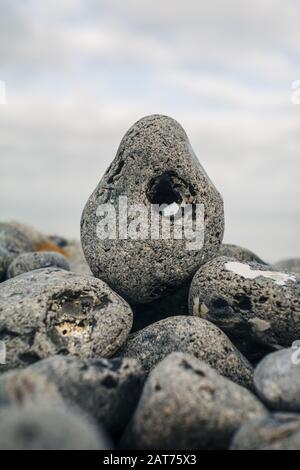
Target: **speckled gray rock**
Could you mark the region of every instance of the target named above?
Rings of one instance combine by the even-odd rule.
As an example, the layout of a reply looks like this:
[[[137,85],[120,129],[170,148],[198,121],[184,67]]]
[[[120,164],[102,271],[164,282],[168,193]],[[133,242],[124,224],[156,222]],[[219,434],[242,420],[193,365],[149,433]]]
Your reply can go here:
[[[64,256],[56,252],[49,252],[44,252],[23,253],[17,256],[9,266],[7,272],[7,279],[9,279],[24,273],[38,269],[50,267],[55,267],[66,270],[71,270],[68,262]]]
[[[261,265],[257,263],[240,263],[233,258],[219,257],[209,262],[198,270],[192,281],[189,298],[190,313],[213,322],[229,335],[245,339],[258,341],[273,348],[289,346],[295,340],[300,339],[300,283],[298,278],[292,274],[277,272],[270,267]]]
[[[46,404],[35,405],[31,404],[22,408],[12,406],[1,412],[0,429],[0,450],[103,450],[111,448],[107,437],[95,426],[93,422],[76,412],[68,410],[62,406],[49,406]]]
[[[300,275],[300,258],[293,258],[289,259],[286,259],[278,262],[274,264],[274,268],[280,270],[296,273],[296,274]]]
[[[116,437],[120,435],[131,417],[142,390],[144,379],[144,373],[140,365],[134,359],[92,359],[82,360],[68,356],[54,356],[36,363],[29,368],[38,374],[46,377],[49,382],[56,385],[66,403],[74,404],[92,416],[108,430],[110,435]]]
[[[235,435],[231,445],[231,450],[300,450],[300,414],[277,413],[261,419],[257,419],[244,424]]]
[[[255,387],[262,400],[271,408],[283,411],[291,411],[300,412],[300,344],[298,347],[285,349],[270,354],[261,361],[255,370],[254,379]]]
[[[24,369],[22,370],[15,370],[4,373],[0,375],[0,408],[4,406],[17,405],[23,406],[29,403],[48,402],[59,404],[63,403],[62,397],[59,393],[55,383],[50,383],[46,377],[36,372],[29,369]]]
[[[241,262],[257,262],[261,264],[267,264],[253,252],[245,248],[232,244],[222,244],[219,251],[218,256],[232,257]]]
[[[206,362],[214,368],[221,374],[240,384],[248,387],[252,387],[253,376],[253,372],[252,368],[248,362],[237,350],[223,332],[210,322],[195,317],[187,316],[177,316],[165,319],[155,323],[131,335],[125,345],[118,353],[124,357],[129,357],[138,359],[141,363],[144,369],[148,372],[152,369],[169,354],[173,352],[183,352],[188,353]]]
[[[21,232],[11,224],[2,222],[0,225],[0,282],[4,280],[6,276],[6,272],[9,265],[15,257],[21,253],[33,251],[34,247],[31,241]]]
[[[20,275],[1,284],[0,291],[0,339],[5,341],[7,354],[7,364],[1,368],[9,368],[25,366],[38,360],[56,354],[71,354],[82,358],[99,357],[109,357],[116,352],[126,339],[132,325],[132,312],[128,304],[113,291],[103,282],[90,276],[85,276],[54,268],[45,268]]]
[[[194,274],[198,267],[217,254],[223,236],[224,224],[223,202],[220,195],[197,160],[184,130],[176,121],[166,116],[153,115],[142,118],[130,128],[122,140],[117,155],[88,201],[83,211],[81,223],[81,240],[86,259],[94,275],[105,281],[131,303],[146,303],[160,297],[171,287],[180,286]],[[181,218],[180,204],[203,204],[205,215],[205,240],[202,248],[195,250],[187,249],[187,239],[174,239],[173,230],[171,239],[127,239],[102,239],[97,236],[97,227],[101,219],[97,214],[98,206],[104,204],[113,204],[118,214],[119,196],[126,196],[128,208],[133,204],[142,204],[148,208],[148,220],[150,224],[150,212],[151,204],[166,205],[173,208],[176,203],[178,208],[177,216]],[[165,216],[160,213],[160,219]]]
[[[123,446],[136,449],[188,449],[227,448],[235,431],[247,420],[265,416],[267,412],[264,407],[252,393],[240,386],[221,376],[205,363],[189,355],[181,353],[173,353],[163,360],[151,373],[145,385],[142,396],[132,421],[127,429],[123,441]]]

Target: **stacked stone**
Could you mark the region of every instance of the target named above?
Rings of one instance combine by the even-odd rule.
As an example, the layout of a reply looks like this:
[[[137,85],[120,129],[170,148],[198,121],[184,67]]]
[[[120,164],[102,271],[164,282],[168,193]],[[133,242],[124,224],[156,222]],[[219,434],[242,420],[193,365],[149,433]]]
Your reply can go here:
[[[143,118],[131,127],[122,140],[115,158],[87,202],[81,218],[81,243],[58,236],[47,236],[26,225],[14,222],[0,223],[0,449],[294,449],[300,449],[300,322],[300,287],[296,263],[270,266],[251,251],[235,245],[223,245],[224,215],[222,198],[195,156],[185,131],[176,121],[166,116],[155,115]],[[152,219],[169,228],[169,237],[162,236],[162,228],[153,235],[151,228]],[[191,221],[193,239],[182,224]],[[133,206],[140,214],[137,222],[132,211]],[[124,233],[124,212],[120,212],[120,200],[126,215]]]

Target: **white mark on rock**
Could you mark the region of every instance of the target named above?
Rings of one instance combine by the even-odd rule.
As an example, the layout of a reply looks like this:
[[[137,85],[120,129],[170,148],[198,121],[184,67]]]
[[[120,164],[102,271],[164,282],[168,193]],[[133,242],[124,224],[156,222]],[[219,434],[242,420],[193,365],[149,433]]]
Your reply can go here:
[[[295,282],[297,281],[296,276],[285,273],[278,272],[274,271],[262,271],[253,269],[247,264],[242,263],[238,262],[228,262],[224,265],[227,270],[232,272],[247,279],[255,279],[259,277],[263,277],[271,279],[278,285],[283,286],[289,281]]]
[[[164,216],[168,217],[170,216],[174,216],[176,215],[178,211],[180,206],[175,202],[173,202],[173,203],[165,207],[162,212]]]

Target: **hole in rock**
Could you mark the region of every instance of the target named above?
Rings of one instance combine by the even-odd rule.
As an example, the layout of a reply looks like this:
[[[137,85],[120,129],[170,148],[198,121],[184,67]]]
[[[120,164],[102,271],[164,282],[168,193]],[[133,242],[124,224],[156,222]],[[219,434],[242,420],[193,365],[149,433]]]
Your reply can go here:
[[[174,180],[174,176],[170,173],[166,172],[157,177],[153,178],[150,182],[147,192],[147,198],[151,204],[157,204],[161,205],[164,204],[169,205],[174,204],[181,204],[182,198],[176,184]]]

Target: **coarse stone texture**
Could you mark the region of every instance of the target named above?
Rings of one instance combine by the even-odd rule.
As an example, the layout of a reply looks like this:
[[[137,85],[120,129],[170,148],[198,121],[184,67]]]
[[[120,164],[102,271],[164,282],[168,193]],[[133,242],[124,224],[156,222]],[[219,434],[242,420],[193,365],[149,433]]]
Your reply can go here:
[[[173,316],[184,315],[188,315],[188,297],[190,285],[190,281],[182,286],[162,296],[161,298],[149,303],[144,304],[132,305],[134,316],[132,331],[133,332],[140,330],[160,320]]]
[[[82,358],[99,357],[110,357],[121,347],[127,337],[132,325],[132,311],[128,304],[103,282],[88,275],[78,275],[74,273],[54,268],[45,268],[20,275],[1,284],[0,289],[0,340],[5,341],[7,354],[7,364],[0,367],[4,369],[25,366],[54,354],[71,354]]]
[[[54,356],[33,364],[30,369],[38,374],[46,377],[49,382],[55,384],[66,403],[74,404],[92,416],[108,430],[110,435],[117,437],[121,434],[132,415],[141,393],[144,381],[144,373],[140,365],[134,359],[80,359],[69,356]]]
[[[7,279],[9,279],[24,273],[32,271],[38,269],[50,267],[54,267],[66,270],[70,270],[69,264],[65,257],[59,253],[55,252],[49,252],[40,252],[24,253],[17,256],[9,266],[7,272]]]
[[[181,353],[172,353],[159,364],[151,373],[145,385],[143,393],[134,416],[124,436],[123,445],[130,448],[139,449],[196,449],[227,448],[235,431],[247,420],[265,416],[267,411],[254,395],[244,388],[221,376],[208,365],[189,355]]]
[[[7,408],[1,412],[0,427],[0,450],[101,450],[110,448],[110,444],[107,438],[101,430],[96,427],[94,423],[77,412],[66,409],[64,406],[50,406],[46,403],[37,405],[35,404],[28,405],[21,408],[12,406]]]
[[[17,255],[21,253],[33,251],[34,249],[33,245],[30,240],[25,235],[12,225],[8,223],[0,222],[0,282],[5,280],[6,276],[6,272],[9,265]]]
[[[206,362],[214,368],[221,374],[244,386],[251,387],[253,382],[253,371],[251,366],[248,362],[233,345],[223,332],[210,322],[191,316],[177,316],[161,320],[129,336],[128,340],[123,347],[117,354],[123,357],[129,357],[138,359],[147,373],[151,370],[170,353],[175,352],[183,352],[188,353]]]
[[[274,264],[274,268],[280,270],[296,273],[296,274],[300,275],[300,258],[293,258],[289,259],[286,259],[278,262]]]
[[[47,378],[29,369],[24,369],[22,370],[15,370],[0,374],[0,407],[11,405],[17,405],[21,406],[26,405],[29,403],[36,403],[40,402],[63,403],[62,399],[55,384],[50,382]]]
[[[284,349],[270,354],[263,359],[255,369],[254,380],[255,387],[260,397],[270,408],[283,411],[291,411],[300,412],[300,345],[293,348]]]
[[[248,422],[243,425],[234,436],[231,446],[231,450],[300,450],[300,414],[276,413],[261,419],[256,419]]]
[[[160,115],[153,115],[142,118],[130,128],[122,140],[115,158],[89,199],[83,211],[81,223],[81,240],[86,259],[94,275],[105,281],[122,296],[132,303],[146,303],[160,297],[170,288],[179,286],[192,277],[198,267],[216,255],[223,237],[224,225],[224,215],[222,198],[201,166],[194,153],[184,130],[176,121],[169,117]],[[127,206],[130,207],[134,204],[141,204],[149,210],[144,220],[150,225],[150,210],[152,204],[160,205],[165,204],[168,210],[176,206],[177,212],[174,217],[182,221],[182,205],[189,204],[195,209],[197,204],[202,204],[204,208],[204,243],[196,249],[191,249],[186,236],[181,239],[176,239],[172,230],[170,239],[151,239],[150,233],[141,229],[135,240],[130,236],[125,240],[117,233],[117,239],[110,239],[99,236],[99,223],[102,219],[99,213],[99,206],[105,204],[113,205],[119,215],[119,196],[127,196]],[[138,225],[137,214],[129,216],[130,228]],[[165,211],[155,209],[160,222],[167,217]],[[171,224],[173,228],[174,219]]]
[[[257,262],[261,264],[268,264],[263,261],[254,253],[248,249],[232,244],[222,244],[219,251],[218,256],[232,257],[241,262]]]
[[[269,266],[265,266],[257,263],[240,263],[233,258],[219,257],[209,262],[198,270],[191,284],[189,299],[189,305],[190,313],[213,322],[229,335],[233,337],[259,342],[275,349],[288,346],[300,337],[300,285],[299,278],[292,274],[278,272]]]

